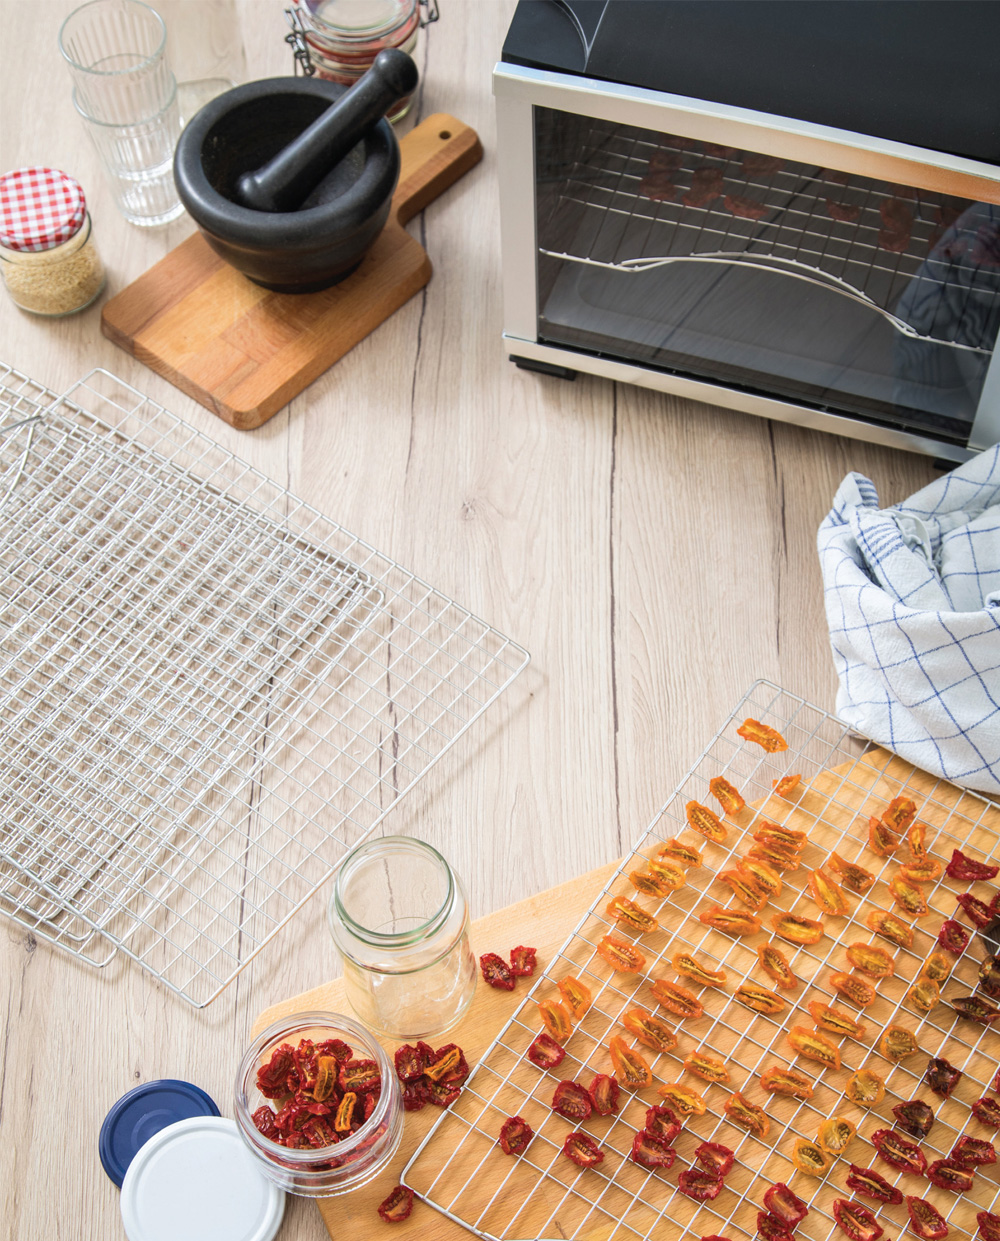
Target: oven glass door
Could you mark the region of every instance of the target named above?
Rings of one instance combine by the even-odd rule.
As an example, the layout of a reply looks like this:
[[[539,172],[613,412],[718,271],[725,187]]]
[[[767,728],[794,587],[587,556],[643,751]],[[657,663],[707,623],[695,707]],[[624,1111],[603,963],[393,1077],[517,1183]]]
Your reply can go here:
[[[538,107],[534,108],[540,340],[707,380],[959,444],[967,442],[1000,325],[1000,208],[700,141]]]

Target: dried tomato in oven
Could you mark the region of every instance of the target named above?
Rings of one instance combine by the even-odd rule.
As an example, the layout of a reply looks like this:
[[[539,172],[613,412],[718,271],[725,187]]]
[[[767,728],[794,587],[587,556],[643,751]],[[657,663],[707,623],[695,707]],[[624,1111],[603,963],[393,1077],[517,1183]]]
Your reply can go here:
[[[813,1086],[809,1079],[789,1069],[785,1069],[778,1065],[772,1065],[762,1073],[759,1080],[762,1088],[767,1092],[805,1100],[811,1098],[813,1093]]]
[[[969,857],[960,850],[955,849],[946,868],[946,874],[951,878],[963,881],[990,880],[996,878],[1000,872],[1000,865],[981,863]]]
[[[694,1152],[694,1159],[708,1171],[720,1178],[724,1178],[733,1167],[735,1159],[735,1152],[723,1144],[710,1141],[703,1141]]]
[[[516,980],[507,962],[496,953],[489,953],[479,956],[480,967],[483,978],[490,986],[500,990],[513,991],[516,985]]]
[[[981,997],[974,995],[952,997],[949,1002],[952,1008],[962,1017],[984,1025],[990,1025],[1000,1017],[1000,1009]]]
[[[588,1089],[593,1109],[598,1115],[605,1116],[617,1114],[619,1106],[620,1088],[616,1078],[605,1074],[597,1074],[593,1079]]]
[[[794,973],[786,956],[772,941],[757,948],[757,953],[760,965],[766,974],[782,989],[795,989],[800,981]]]
[[[570,1036],[572,1032],[572,1023],[570,1013],[560,1001],[550,1000],[539,1001],[537,1007],[543,1022],[550,1037],[560,1043],[565,1042]]]
[[[889,882],[888,886],[894,902],[903,913],[911,917],[923,917],[930,912],[923,890],[920,885],[908,878],[902,868]]]
[[[765,1192],[763,1201],[765,1209],[770,1213],[779,1217],[791,1230],[809,1214],[808,1205],[785,1184],[780,1182],[769,1187]]]
[[[882,1078],[871,1070],[864,1068],[855,1072],[848,1081],[844,1093],[854,1102],[862,1106],[869,1107],[877,1106],[885,1096],[885,1084]]]
[[[557,987],[571,1013],[574,1020],[578,1021],[584,1016],[591,1006],[592,1002],[592,993],[589,987],[576,977],[568,976],[558,982]]]
[[[702,866],[702,856],[699,850],[693,846],[677,839],[669,839],[657,856],[679,862],[686,867],[697,868]]]
[[[1000,1216],[986,1211],[981,1211],[976,1214],[977,1228],[977,1235],[984,1241],[1000,1241]]]
[[[633,945],[609,935],[604,935],[596,947],[596,952],[617,971],[627,973],[638,973],[645,967],[646,957]]]
[[[867,927],[874,933],[899,947],[908,948],[912,947],[914,935],[913,928],[904,923],[894,913],[878,910],[869,912],[865,920]]]
[[[831,1155],[841,1155],[853,1139],[857,1131],[855,1125],[845,1117],[835,1116],[824,1119],[819,1126],[816,1140],[822,1149]]]
[[[721,969],[715,970],[699,961],[689,953],[682,952],[674,955],[671,960],[672,967],[676,972],[705,986],[720,987],[724,986],[727,980],[726,972]]]
[[[860,1008],[868,1007],[876,998],[876,991],[867,980],[857,974],[849,974],[842,972],[833,972],[829,978],[830,985],[841,995]]]
[[[840,1053],[838,1048],[820,1035],[801,1026],[793,1026],[786,1034],[786,1039],[799,1055],[827,1067],[836,1069],[840,1069]]]
[[[704,1010],[701,1002],[693,993],[683,986],[660,978],[652,983],[650,991],[660,1005],[681,1018],[696,1018],[702,1016]]]
[[[706,1201],[714,1199],[721,1191],[723,1183],[722,1178],[717,1176],[703,1168],[691,1168],[680,1173],[678,1177],[677,1189],[684,1195],[696,1201]]]
[[[717,1084],[726,1084],[730,1079],[730,1074],[724,1062],[716,1058],[701,1052],[692,1052],[683,1060],[683,1068],[694,1075],[709,1082]]]
[[[874,816],[870,816],[869,821],[868,839],[870,848],[879,856],[887,857],[894,853],[899,843],[899,838],[890,831],[882,821]]]
[[[887,1060],[896,1063],[920,1050],[915,1034],[905,1027],[894,1023],[884,1029],[876,1044],[877,1051]]]
[[[564,1058],[566,1053],[563,1047],[546,1033],[539,1033],[528,1048],[527,1055],[528,1059],[539,1068],[548,1069],[557,1067]]]
[[[651,1085],[652,1075],[649,1065],[639,1052],[629,1046],[621,1036],[614,1035],[610,1038],[608,1046],[612,1062],[621,1085],[630,1090],[634,1090]]]
[[[414,1199],[414,1194],[412,1190],[398,1184],[377,1209],[379,1217],[389,1223],[401,1222],[409,1217],[412,1211]]]
[[[619,896],[612,899],[606,907],[605,913],[616,920],[618,925],[638,934],[648,933],[658,929],[659,924],[657,919],[634,902],[623,896]]]
[[[582,1122],[590,1117],[593,1105],[587,1089],[579,1083],[567,1079],[559,1082],[554,1091],[551,1103],[552,1110],[571,1121]]]
[[[739,792],[728,780],[721,776],[710,778],[709,785],[711,794],[716,798],[725,814],[736,814],[745,807],[745,800]]]
[[[929,1181],[936,1187],[960,1194],[967,1193],[972,1188],[974,1177],[974,1172],[965,1168],[960,1164],[949,1158],[937,1160],[930,1164],[926,1174]]]
[[[892,1185],[879,1173],[873,1169],[852,1164],[845,1182],[847,1188],[879,1202],[891,1205],[900,1205],[903,1201],[903,1194],[898,1188]]]
[[[673,1165],[676,1155],[675,1149],[661,1138],[643,1129],[634,1135],[630,1156],[632,1161],[648,1169],[662,1168],[667,1169]]]
[[[892,1111],[895,1118],[895,1127],[915,1138],[926,1138],[934,1124],[934,1113],[930,1106],[922,1100],[912,1100],[894,1105]]]
[[[923,1241],[939,1241],[947,1236],[949,1231],[946,1221],[932,1204],[921,1198],[907,1195],[905,1200],[910,1222],[910,1230]]]
[[[696,1115],[702,1115],[708,1110],[704,1098],[696,1092],[677,1082],[666,1083],[658,1088],[659,1095],[665,1099],[671,1107],[683,1116]]]
[[[833,1159],[816,1142],[802,1138],[794,1140],[791,1153],[792,1162],[797,1169],[805,1174],[820,1177],[824,1176],[832,1165]]]
[[[948,919],[943,922],[938,934],[937,942],[945,950],[955,955],[961,955],[968,946],[970,937],[968,932],[960,923],[953,919]]]
[[[534,1132],[529,1124],[519,1116],[513,1116],[506,1119],[502,1124],[499,1136],[499,1144],[504,1153],[510,1155],[519,1155],[524,1152],[534,1136]]]
[[[776,796],[786,800],[790,800],[797,789],[801,781],[801,773],[793,773],[772,782],[772,788]]]
[[[961,893],[955,899],[977,928],[982,929],[989,925],[993,918],[994,914],[992,907],[970,893]]]
[[[919,1146],[889,1129],[879,1129],[870,1134],[870,1139],[882,1160],[895,1169],[923,1176],[927,1170],[927,1162],[923,1152]]]
[[[698,915],[699,921],[727,934],[737,936],[756,934],[760,929],[760,919],[757,915],[731,909],[722,909],[716,904]]]
[[[510,968],[515,977],[532,976],[537,963],[536,958],[537,952],[536,948],[520,945],[510,949]]]
[[[669,1052],[676,1047],[678,1040],[673,1031],[663,1021],[641,1008],[637,1007],[626,1011],[621,1020],[625,1028],[636,1037],[641,1044],[659,1053]]]
[[[860,1204],[846,1199],[836,1199],[832,1207],[835,1220],[842,1232],[852,1241],[877,1241],[884,1233],[872,1212]]]
[[[824,937],[825,931],[822,923],[793,913],[782,913],[771,916],[770,923],[773,930],[780,938],[798,945],[809,945],[817,943]]]
[[[972,1103],[971,1109],[975,1118],[985,1125],[1000,1129],[1000,1101],[990,1096],[984,1096]]]
[[[894,962],[892,956],[884,949],[877,945],[858,941],[847,946],[846,954],[851,965],[872,977],[878,979],[892,976],[894,972]]]
[[[686,819],[690,827],[714,843],[721,843],[726,840],[728,833],[727,829],[713,811],[694,800],[687,802],[685,809]]]
[[[820,869],[815,869],[810,872],[808,884],[810,894],[822,913],[834,916],[844,916],[850,912],[850,905],[840,885],[827,875]]]
[[[843,886],[858,894],[864,894],[871,888],[875,881],[876,877],[873,873],[856,863],[846,861],[835,852],[831,852],[828,861],[829,867],[839,875]]]
[[[563,1144],[563,1154],[574,1163],[583,1168],[590,1168],[599,1165],[604,1160],[604,1155],[597,1143],[587,1134],[581,1131],[574,1131],[567,1136]]]
[[[726,1117],[733,1123],[746,1129],[758,1138],[764,1138],[769,1130],[769,1120],[764,1111],[740,1092],[736,1091],[726,1101],[723,1106]]]
[[[774,1015],[784,1010],[787,1002],[775,992],[752,981],[748,980],[738,986],[733,996],[736,1000],[754,1011],[769,1015]]]
[[[777,730],[753,718],[748,717],[736,730],[737,734],[745,740],[755,742],[769,753],[783,752],[788,749],[788,743]]]
[[[681,1122],[668,1104],[652,1105],[647,1110],[645,1116],[645,1130],[667,1143],[671,1143],[681,1131]]]

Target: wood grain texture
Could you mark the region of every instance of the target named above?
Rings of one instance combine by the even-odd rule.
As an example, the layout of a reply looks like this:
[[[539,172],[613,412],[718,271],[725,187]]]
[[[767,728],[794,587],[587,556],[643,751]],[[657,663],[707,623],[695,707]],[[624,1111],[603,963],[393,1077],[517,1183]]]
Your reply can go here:
[[[100,335],[100,305],[58,322],[22,314],[0,290],[0,355],[58,392],[95,366],[104,366],[517,639],[533,653],[530,668],[498,704],[390,817],[385,830],[418,835],[442,850],[466,882],[475,917],[616,859],[642,830],[755,676],[766,675],[831,710],[835,687],[814,547],[815,530],[842,476],[855,469],[873,479],[884,504],[903,499],[936,476],[925,458],[589,378],[570,384],[517,371],[501,348],[500,252],[491,70],[498,57],[514,0],[452,0],[417,45],[422,81],[404,130],[436,111],[462,117],[483,139],[484,160],[409,224],[435,266],[432,282],[257,432],[239,433]],[[196,1013],[123,960],[97,973],[0,921],[0,1210],[13,1238],[121,1238],[118,1195],[96,1158],[99,1125],[114,1100],[140,1081],[176,1076],[200,1083],[229,1115],[232,1078],[255,1017],[265,1006],[335,976],[322,891],[209,1009]],[[2,0],[0,168],[43,163],[66,169],[85,186],[113,297],[195,231],[186,216],[162,230],[137,230],[118,216],[72,105],[55,37],[74,0]],[[236,29],[250,78],[291,73],[281,2],[239,0]],[[292,1202],[282,1229],[282,1241],[325,1241],[327,1234],[312,1203]],[[59,1174],[53,1173],[53,1074],[73,1083],[72,1104],[58,1116]],[[187,0],[193,21],[219,0]]]

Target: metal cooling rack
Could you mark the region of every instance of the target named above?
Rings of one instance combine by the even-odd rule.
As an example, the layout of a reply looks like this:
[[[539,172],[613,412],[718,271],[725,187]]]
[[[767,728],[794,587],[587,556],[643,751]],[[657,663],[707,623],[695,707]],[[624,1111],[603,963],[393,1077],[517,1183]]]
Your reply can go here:
[[[933,250],[944,229],[939,213],[944,205],[958,213],[973,204],[965,200],[948,200],[920,191],[918,200],[906,202],[914,216],[908,250],[896,255],[879,246],[880,205],[902,188],[856,176],[844,185],[838,173],[787,161],[773,174],[754,176],[742,171],[743,152],[734,150],[730,156],[707,155],[647,130],[595,121],[580,142],[580,157],[567,168],[556,149],[551,156],[559,186],[551,211],[539,231],[539,251],[560,260],[634,273],[682,261],[758,267],[830,288],[884,315],[902,335],[990,355],[993,339],[955,340],[956,329],[978,332],[979,316],[966,313],[974,298],[986,318],[1000,300],[1000,271],[995,258],[980,265],[963,261],[959,283],[951,254]],[[656,202],[642,193],[641,183],[656,152],[671,152],[684,162],[680,170],[671,174],[677,185],[675,202]],[[707,207],[687,207],[680,201],[696,165],[720,169],[725,187]],[[735,217],[725,207],[723,195],[747,196],[767,205],[767,215],[758,221]],[[826,209],[827,198],[848,204],[859,212],[856,222],[834,221]],[[921,317],[920,331],[908,322],[898,301],[904,292]],[[546,155],[540,156],[540,176],[546,178]]]
[[[326,879],[340,860],[490,705],[528,661],[522,648],[107,372],[95,371],[62,398],[5,366],[0,369],[0,789],[0,910],[31,931],[96,966],[123,951],[197,1007],[209,1003]]]
[[[592,905],[476,1067],[457,1102],[442,1116],[405,1168],[402,1181],[448,1217],[490,1241],[558,1237],[565,1241],[621,1241],[723,1235],[735,1241],[754,1237],[765,1189],[782,1180],[809,1204],[809,1217],[795,1231],[801,1241],[840,1239],[830,1207],[835,1198],[852,1196],[843,1183],[849,1163],[872,1164],[905,1192],[929,1198],[948,1220],[952,1241],[976,1235],[975,1211],[1000,1206],[999,1165],[977,1169],[973,1196],[957,1197],[896,1172],[878,1160],[866,1139],[874,1129],[893,1125],[892,1104],[922,1095],[934,1104],[938,1119],[923,1147],[929,1160],[946,1156],[971,1117],[968,1104],[986,1093],[1000,1057],[1000,1033],[958,1019],[943,1003],[922,1020],[902,1003],[906,991],[933,947],[941,919],[955,913],[955,893],[969,887],[943,878],[928,895],[933,914],[918,922],[912,950],[895,950],[895,977],[878,982],[876,1002],[859,1015],[868,1032],[864,1042],[841,1042],[843,1069],[820,1074],[809,1061],[797,1062],[783,1035],[794,1024],[814,1025],[804,1005],[813,998],[846,1006],[826,983],[830,970],[850,969],[842,946],[859,939],[874,940],[863,919],[870,909],[892,907],[885,883],[898,864],[867,851],[867,815],[903,792],[916,799],[932,853],[947,862],[954,847],[981,859],[1000,855],[1000,807],[917,771],[881,749],[864,749],[839,721],[770,683],[756,683]],[[779,908],[820,916],[806,891],[807,874],[834,849],[879,874],[870,899],[851,896],[854,911],[817,945],[798,948],[778,940],[804,986],[786,996],[790,1009],[774,1018],[755,1014],[732,999],[733,990],[748,977],[772,986],[757,968],[756,946],[763,938],[729,939],[701,923],[692,915],[732,894],[712,877],[747,851],[753,824],[762,817],[810,832],[800,871],[786,874],[783,892],[761,910],[763,919]],[[694,1022],[675,1022],[680,1044],[669,1056],[638,1048],[651,1063],[655,1084],[634,1097],[623,1091],[619,1116],[588,1119],[583,1128],[599,1142],[606,1159],[597,1169],[580,1170],[560,1153],[573,1124],[550,1111],[553,1088],[560,1077],[588,1083],[595,1074],[612,1072],[606,1045],[624,1011],[637,1004],[657,1011],[645,985],[652,976],[676,979],[668,958],[684,948],[729,975],[725,990],[701,989],[706,1016]],[[629,1161],[630,1146],[660,1083],[680,1080],[705,1095],[707,1112],[687,1119],[676,1144],[678,1159],[669,1172],[649,1172]],[[554,1072],[546,1074],[526,1060],[527,1047],[541,1028],[534,1002],[557,995],[555,983],[571,974],[591,987],[595,1002],[566,1044],[566,1058]],[[603,912],[611,896],[632,896],[658,917],[662,930],[637,940],[648,959],[644,977],[616,976],[596,954],[595,945],[608,930],[624,935]],[[706,869],[688,871],[689,884],[658,905],[632,889],[626,875],[674,835],[701,846]],[[788,1155],[794,1137],[813,1139],[823,1118],[846,1113],[858,1126],[858,1136],[822,1181],[797,1172]],[[690,799],[713,805],[707,781],[724,774],[748,800],[724,845],[711,845],[687,827],[683,806]],[[693,1163],[693,1150],[706,1139],[734,1148],[737,1161],[717,1199],[699,1206],[676,1190],[677,1173]],[[795,1068],[816,1082],[809,1102],[765,1094],[756,1080],[770,1063]],[[742,1090],[770,1116],[770,1131],[763,1141],[726,1121],[722,1104],[733,1090]],[[893,1067],[873,1050],[879,1032],[892,1020],[916,1030],[923,1052]],[[887,1083],[886,1100],[871,1111],[854,1106],[842,1094],[848,1074],[869,1063]],[[920,1085],[928,1056],[943,1055],[966,1074],[952,1099],[942,1102]],[[733,1080],[723,1087],[682,1075],[682,1058],[701,1048],[727,1060]],[[779,728],[789,743],[788,752],[772,755],[736,736],[735,727],[747,715]],[[513,1159],[498,1152],[497,1133],[509,1115],[521,1115],[536,1133],[525,1155]],[[978,957],[972,948],[957,962],[944,994],[974,991]],[[793,803],[772,796],[773,780],[800,771],[807,788]],[[906,1208],[882,1207],[878,1218],[890,1237],[907,1229]],[[993,1136],[973,1121],[972,1133]]]

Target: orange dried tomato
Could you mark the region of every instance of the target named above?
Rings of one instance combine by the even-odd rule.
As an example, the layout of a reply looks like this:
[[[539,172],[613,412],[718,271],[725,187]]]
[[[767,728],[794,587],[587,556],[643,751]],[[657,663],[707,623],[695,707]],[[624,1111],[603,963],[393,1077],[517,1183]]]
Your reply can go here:
[[[799,981],[791,968],[786,956],[772,941],[757,948],[757,953],[761,967],[780,988],[787,989],[795,988]]]
[[[688,867],[696,868],[702,866],[702,856],[699,850],[693,846],[676,839],[670,839],[661,849],[658,856],[676,861]]]
[[[762,861],[776,870],[783,872],[793,872],[798,869],[800,863],[798,855],[793,855],[782,848],[763,843],[756,843],[746,857]]]
[[[646,895],[652,896],[662,900],[669,896],[673,889],[669,884],[648,870],[642,871],[629,872],[629,880],[638,891]]]
[[[754,934],[759,932],[761,924],[759,916],[732,909],[722,909],[718,905],[714,905],[698,915],[699,921],[727,934],[738,936]]]
[[[825,931],[822,923],[793,913],[783,913],[772,916],[770,924],[775,933],[781,938],[798,945],[814,944],[824,937]]]
[[[791,795],[795,792],[801,780],[801,773],[787,775],[777,780],[772,782],[772,787],[775,794],[784,799],[790,799]]]
[[[826,1119],[820,1124],[816,1140],[820,1147],[827,1153],[834,1156],[842,1154],[856,1134],[857,1130],[855,1125],[845,1117],[835,1116]]]
[[[777,730],[752,718],[747,718],[736,730],[738,735],[745,740],[755,742],[769,753],[783,752],[789,748],[787,742]]]
[[[769,1128],[769,1120],[764,1111],[737,1090],[723,1105],[726,1116],[733,1123],[748,1130],[761,1139],[767,1135]]]
[[[703,1115],[707,1110],[707,1106],[702,1096],[677,1082],[666,1083],[658,1088],[658,1094],[665,1099],[676,1112],[682,1115]]]
[[[553,1000],[544,1000],[538,1002],[537,1006],[543,1022],[549,1035],[559,1043],[565,1042],[570,1036],[573,1028],[570,1013],[561,1002]]]
[[[783,827],[766,820],[760,820],[753,834],[753,840],[783,849],[787,852],[799,853],[808,842],[808,836],[804,831]]]
[[[828,1067],[840,1069],[840,1053],[838,1048],[820,1035],[802,1026],[793,1026],[786,1034],[787,1040],[799,1055]]]
[[[627,1011],[621,1019],[626,1029],[636,1037],[641,1044],[660,1053],[669,1052],[677,1046],[677,1037],[667,1024],[639,1006]]]
[[[817,905],[823,913],[833,916],[843,916],[850,912],[850,906],[840,886],[820,869],[814,869],[810,874],[808,884],[810,892]]]
[[[937,1005],[940,1001],[940,985],[932,979],[921,975],[908,991],[905,998],[912,1008],[924,1015],[929,1014]]]
[[[892,833],[880,819],[872,815],[869,819],[869,827],[868,838],[870,847],[877,855],[885,857],[890,856],[895,850],[899,843],[899,838]]]
[[[905,924],[895,915],[890,912],[878,910],[869,912],[865,920],[866,924],[871,931],[881,937],[903,948],[912,948],[914,936],[913,928]]]
[[[730,1079],[730,1074],[724,1062],[704,1053],[692,1052],[683,1060],[683,1068],[698,1077],[709,1082],[717,1084],[727,1083]]]
[[[911,855],[914,861],[922,860],[927,857],[926,838],[927,826],[921,821],[915,820],[906,831],[907,840]]]
[[[639,934],[647,933],[658,929],[659,924],[657,919],[634,902],[623,896],[619,896],[612,899],[606,907],[605,912],[608,916],[615,918],[619,925]]]
[[[652,1074],[649,1066],[641,1054],[629,1046],[621,1036],[615,1035],[610,1038],[608,1046],[615,1072],[621,1086],[633,1090],[650,1085],[652,1081]]]
[[[907,831],[916,816],[916,803],[909,797],[901,796],[892,799],[880,818],[889,831],[899,835]]]
[[[921,970],[921,976],[932,980],[940,984],[947,980],[951,972],[952,964],[949,956],[941,952],[932,952],[925,962]]]
[[[805,1174],[820,1177],[824,1176],[832,1165],[833,1159],[816,1142],[803,1138],[799,1138],[793,1143],[791,1155],[792,1162],[797,1169]]]
[[[596,947],[596,952],[616,971],[627,973],[638,973],[645,967],[646,957],[633,945],[608,934],[603,936]]]
[[[928,855],[918,858],[900,865],[900,874],[915,883],[933,882],[940,878],[943,872],[943,864],[937,859]]]
[[[647,862],[647,872],[652,874],[668,886],[670,891],[680,890],[686,883],[686,872],[678,862],[670,858],[656,857]]]
[[[876,997],[876,991],[867,980],[856,974],[849,974],[837,971],[831,974],[829,980],[830,984],[836,991],[858,1007],[863,1008],[873,1003]]]
[[[922,889],[919,884],[908,878],[902,870],[890,880],[888,887],[895,903],[902,912],[912,917],[923,917],[930,912]]]
[[[570,1010],[575,1021],[579,1021],[585,1014],[591,1006],[593,998],[590,988],[576,977],[568,976],[557,983],[558,988]]]
[[[682,986],[663,979],[653,981],[650,989],[657,1002],[669,1011],[683,1018],[699,1018],[704,1012],[702,1002],[690,991]]]
[[[874,944],[868,944],[859,941],[849,945],[846,950],[846,954],[851,965],[874,978],[881,978],[893,976],[894,972],[894,964],[892,956],[885,950]]]
[[[777,1065],[772,1065],[760,1076],[760,1084],[765,1091],[804,1100],[811,1098],[813,1093],[813,1087],[809,1079],[802,1075]]]
[[[714,843],[722,843],[727,837],[728,831],[713,811],[697,802],[692,800],[687,803],[685,809],[687,822],[695,830]]]
[[[845,1090],[847,1097],[859,1105],[869,1107],[877,1106],[884,1097],[886,1088],[883,1079],[872,1070],[864,1068],[857,1071],[849,1078]]]
[[[721,987],[725,985],[728,977],[723,969],[714,970],[706,966],[689,953],[682,952],[674,955],[671,960],[672,967],[676,972],[705,986]]]
[[[769,895],[757,885],[747,873],[740,870],[727,870],[720,872],[717,876],[718,880],[730,886],[738,900],[752,910],[758,910],[765,904]]]
[[[739,872],[746,875],[750,881],[766,894],[767,898],[779,895],[783,886],[783,882],[780,871],[764,860],[748,856],[740,860],[737,867]]]
[[[835,1006],[827,1005],[821,1001],[815,1000],[807,1004],[808,1010],[818,1028],[842,1038],[849,1037],[861,1042],[865,1037],[868,1030],[849,1013]]]
[[[882,1056],[893,1063],[897,1063],[909,1055],[913,1054],[919,1050],[916,1038],[913,1032],[898,1024],[890,1024],[883,1032],[876,1044],[877,1049]]]
[[[357,1095],[353,1092],[347,1092],[343,1097],[338,1105],[334,1120],[334,1130],[339,1133],[345,1133],[350,1131],[353,1119],[353,1115],[357,1100]]]
[[[843,886],[858,894],[865,894],[875,882],[876,876],[871,872],[856,863],[848,862],[835,852],[831,852],[827,864],[839,875]]]
[[[709,784],[710,792],[719,802],[725,814],[736,814],[745,807],[745,801],[739,792],[728,780],[721,776],[710,779]]]
[[[748,979],[735,990],[734,997],[741,1003],[757,1012],[772,1015],[782,1011],[786,1006],[785,1000],[774,992]]]

